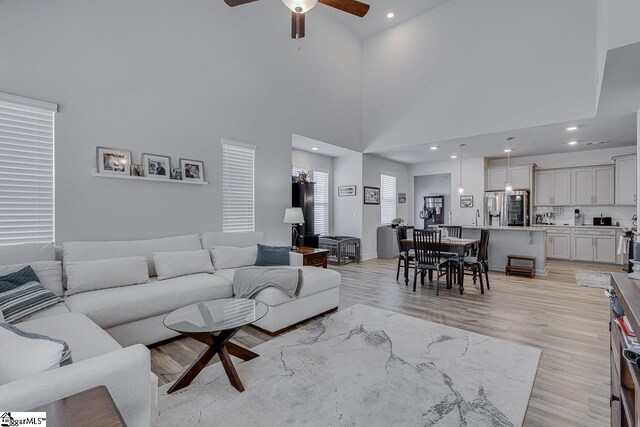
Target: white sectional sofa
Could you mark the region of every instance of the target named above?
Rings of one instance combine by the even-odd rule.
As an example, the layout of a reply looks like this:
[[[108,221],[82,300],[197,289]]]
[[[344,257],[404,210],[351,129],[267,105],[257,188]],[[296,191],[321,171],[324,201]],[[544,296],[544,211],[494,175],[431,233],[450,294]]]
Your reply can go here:
[[[106,385],[128,426],[147,426],[150,420],[150,408],[157,395],[157,377],[150,372],[150,354],[146,347],[178,335],[163,325],[163,318],[173,310],[202,301],[232,297],[234,268],[218,269],[212,273],[191,274],[164,280],[157,280],[153,256],[156,252],[176,252],[218,249],[224,251],[226,247],[246,248],[263,242],[263,233],[228,233],[211,232],[202,234],[147,240],[111,242],[64,242],[62,249],[62,262],[64,266],[74,262],[140,256],[146,256],[150,282],[141,284],[88,291],[67,295],[63,302],[14,326],[29,332],[34,332],[66,341],[71,349],[73,364],[48,371],[0,386],[0,407],[16,411],[29,409],[98,385]],[[302,321],[337,308],[339,299],[340,274],[331,270],[302,266],[302,255],[291,253],[291,268],[302,268],[303,282],[298,297],[291,299],[277,288],[266,288],[254,297],[269,306],[269,313],[255,325],[272,335]],[[0,247],[0,265],[55,260],[53,246],[29,244],[9,250]]]

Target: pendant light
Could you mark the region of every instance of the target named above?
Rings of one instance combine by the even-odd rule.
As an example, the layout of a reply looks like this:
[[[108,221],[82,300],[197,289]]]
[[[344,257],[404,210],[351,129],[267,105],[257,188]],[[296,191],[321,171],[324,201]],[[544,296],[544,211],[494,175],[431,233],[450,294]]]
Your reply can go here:
[[[509,181],[510,171],[510,156],[511,150],[510,145],[513,141],[516,138],[512,137],[508,137],[510,138],[506,138],[507,143],[506,147],[505,152],[507,152],[508,157],[507,172],[507,181],[505,185],[505,192],[509,193],[513,192],[513,186],[510,180]]]
[[[460,182],[458,190],[458,194],[462,195],[463,193],[464,195],[463,176],[463,160],[462,151],[465,144],[461,144],[459,145],[460,149],[460,156],[459,154],[460,162]]]

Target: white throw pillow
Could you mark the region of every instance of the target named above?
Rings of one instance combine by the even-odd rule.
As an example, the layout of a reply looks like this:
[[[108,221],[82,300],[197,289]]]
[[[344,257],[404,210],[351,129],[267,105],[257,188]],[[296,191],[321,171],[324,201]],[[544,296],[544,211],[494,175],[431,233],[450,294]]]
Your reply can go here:
[[[53,243],[26,243],[14,245],[0,246],[0,264],[6,265],[42,261],[55,261],[55,248]]]
[[[30,263],[6,265],[0,266],[0,276],[16,272],[27,266],[31,266],[43,285],[48,289],[57,295],[62,296],[64,292],[62,278],[62,265],[61,261],[39,261]]]
[[[164,252],[154,253],[153,258],[158,280],[163,280],[175,277],[183,276],[191,274],[204,273],[213,273],[214,270],[208,250],[196,250],[198,251]]]
[[[218,246],[211,250],[211,255],[213,259],[215,269],[217,270],[242,267],[255,265],[257,257],[257,245],[247,247],[236,247]]]
[[[82,292],[147,283],[149,282],[148,267],[145,256],[136,257],[116,258],[91,261],[76,261],[65,263],[65,271],[67,279],[67,296]]]
[[[0,385],[6,384],[22,378],[48,370],[60,367],[71,363],[71,353],[67,344],[63,341],[50,338],[39,334],[23,331],[13,326],[5,324],[0,324],[0,342],[6,351],[2,351],[2,358],[0,358]]]

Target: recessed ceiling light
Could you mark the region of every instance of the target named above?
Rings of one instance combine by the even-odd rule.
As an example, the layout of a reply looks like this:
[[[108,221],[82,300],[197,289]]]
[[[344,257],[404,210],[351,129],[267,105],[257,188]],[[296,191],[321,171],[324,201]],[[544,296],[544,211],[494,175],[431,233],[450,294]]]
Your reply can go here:
[[[386,17],[389,19],[391,19],[395,17],[395,14],[392,12],[388,12],[390,13],[387,13]]]
[[[430,149],[432,150],[436,150],[440,147],[436,146],[431,146]]]
[[[506,153],[508,153],[512,152],[512,149],[511,148],[508,148],[504,149],[505,154]]]
[[[452,154],[451,159],[457,159],[458,156],[457,155],[453,155]]]
[[[576,141],[572,141],[568,142],[568,145],[576,145],[579,143]]]
[[[320,149],[317,147],[312,147],[313,152],[314,151],[318,151]]]
[[[566,130],[570,132],[575,131],[579,128],[576,126],[570,126],[572,127],[567,127]]]

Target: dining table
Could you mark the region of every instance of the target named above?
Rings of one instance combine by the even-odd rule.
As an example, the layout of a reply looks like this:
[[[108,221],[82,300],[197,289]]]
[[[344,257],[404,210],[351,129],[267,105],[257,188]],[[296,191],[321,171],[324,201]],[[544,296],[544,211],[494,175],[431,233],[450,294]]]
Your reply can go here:
[[[470,252],[471,250],[479,245],[480,241],[476,239],[469,239],[449,237],[442,237],[440,245],[441,252],[453,253],[458,255],[459,268],[458,269],[458,279],[459,291],[461,295],[464,293],[464,256]],[[401,250],[407,249],[415,249],[413,239],[408,238],[406,239],[401,239],[400,242],[403,247]],[[409,262],[404,262],[404,274],[405,284],[408,285],[409,279]]]

